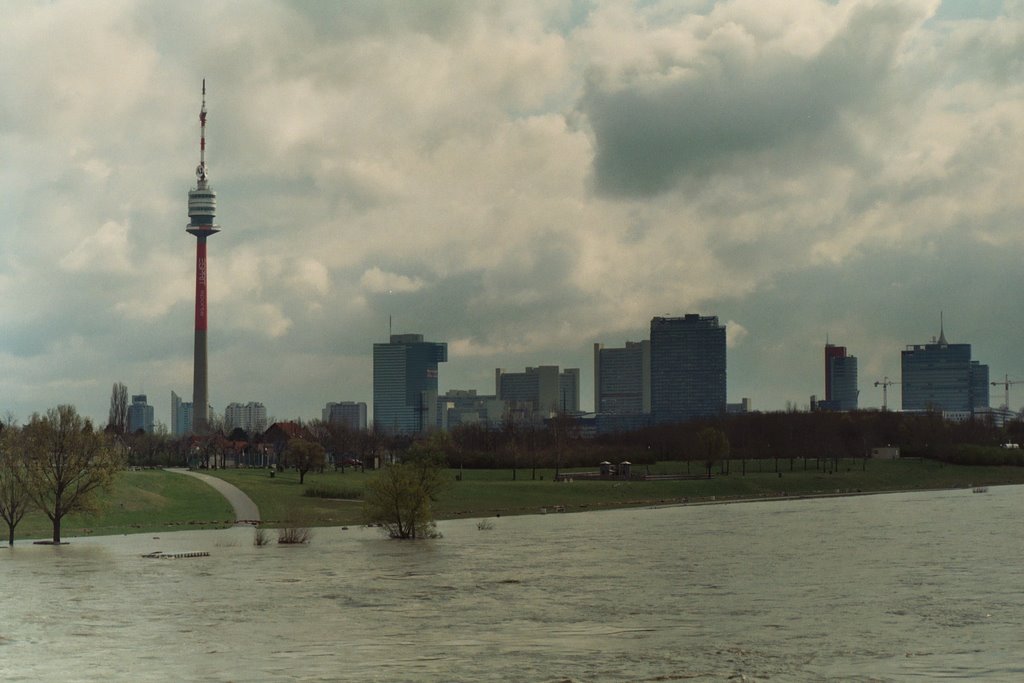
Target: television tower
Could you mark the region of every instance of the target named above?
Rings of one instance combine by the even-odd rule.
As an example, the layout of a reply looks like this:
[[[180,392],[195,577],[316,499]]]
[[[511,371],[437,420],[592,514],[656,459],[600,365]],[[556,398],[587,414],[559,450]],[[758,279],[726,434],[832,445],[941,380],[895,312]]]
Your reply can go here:
[[[195,333],[194,348],[193,413],[192,433],[200,435],[207,434],[209,417],[208,412],[207,324],[208,318],[207,291],[207,267],[206,238],[219,232],[219,227],[213,223],[216,207],[216,194],[209,186],[209,179],[205,159],[205,130],[207,114],[205,100],[205,79],[203,79],[202,94],[202,105],[199,117],[200,123],[200,162],[196,169],[197,186],[188,193],[188,213],[190,221],[185,230],[197,238],[196,261]]]

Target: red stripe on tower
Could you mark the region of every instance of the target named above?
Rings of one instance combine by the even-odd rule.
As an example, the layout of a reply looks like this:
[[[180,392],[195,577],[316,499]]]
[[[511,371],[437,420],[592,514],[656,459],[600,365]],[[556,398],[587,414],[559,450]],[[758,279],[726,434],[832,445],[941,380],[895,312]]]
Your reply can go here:
[[[200,238],[197,244],[196,273],[195,329],[197,331],[207,331],[207,291],[206,250],[206,242],[205,238]]]

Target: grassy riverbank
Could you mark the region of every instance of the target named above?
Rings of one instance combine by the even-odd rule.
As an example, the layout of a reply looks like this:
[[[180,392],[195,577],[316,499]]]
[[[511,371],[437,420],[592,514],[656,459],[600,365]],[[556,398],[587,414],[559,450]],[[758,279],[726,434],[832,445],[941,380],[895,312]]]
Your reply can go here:
[[[554,469],[528,469],[508,470],[465,470],[457,481],[458,470],[449,471],[450,484],[436,505],[439,518],[468,518],[540,513],[543,509],[576,511],[665,504],[715,502],[769,498],[951,488],[1006,484],[1024,484],[1024,467],[955,466],[926,460],[870,461],[842,460],[837,463],[766,460],[728,463],[728,475],[719,472],[726,467],[715,465],[712,478],[663,481],[592,481],[554,482]],[[230,526],[233,514],[229,505],[210,487],[199,480],[173,473],[154,470],[121,472],[102,509],[97,514],[68,516],[64,525],[64,537],[153,532]],[[208,472],[242,488],[256,503],[266,524],[274,527],[294,520],[310,526],[356,525],[362,523],[360,493],[373,474],[354,471],[308,474],[300,486],[296,472],[277,473],[272,478],[266,470],[229,469]],[[34,512],[19,525],[17,539],[49,537],[50,525],[44,516]],[[634,471],[656,474],[687,474],[687,463],[669,462],[649,466],[635,466]],[[303,494],[310,488],[339,492],[337,498],[310,497]],[[697,476],[705,471],[695,463],[689,473]]]
[[[959,466],[920,460],[877,461],[841,460],[837,463],[779,460],[768,460],[727,463],[729,474],[721,474],[717,464],[712,478],[660,481],[592,481],[554,482],[554,469],[517,469],[514,476],[511,469],[469,470],[449,472],[450,484],[436,505],[439,518],[466,518],[538,513],[545,510],[579,511],[622,507],[765,498],[953,488],[1005,484],[1024,484],[1024,468]],[[272,479],[265,470],[230,470],[211,471],[245,491],[257,504],[266,523],[277,524],[290,519],[306,520],[312,525],[360,524],[362,504],[345,493],[345,501],[304,497],[307,487],[339,491],[359,491],[373,474],[349,470],[344,473],[307,474],[303,486],[294,472],[277,473]],[[687,474],[687,463],[668,462],[636,467],[634,471],[656,474]],[[689,475],[706,473],[698,464],[691,465]]]
[[[124,471],[116,477],[111,490],[104,498],[99,509],[93,514],[72,514],[64,518],[62,526],[62,538],[92,535],[113,535],[129,533],[145,533],[185,529],[222,528],[232,524],[234,517],[232,508],[224,498],[208,485],[194,478],[158,470]],[[52,537],[52,523],[41,513],[33,510],[17,527],[17,539],[45,539]],[[6,525],[2,525],[3,533],[2,538],[6,539]]]
[[[554,483],[551,470],[537,471],[544,480],[532,480],[530,470],[518,470],[516,481],[511,481],[511,470],[467,471],[462,482],[455,483],[438,505],[441,517],[466,517],[533,513],[560,506],[566,511],[576,511],[687,502],[694,503],[800,496],[811,496],[906,490],[957,488],[985,485],[1024,483],[1024,468],[960,467],[929,461],[841,461],[834,472],[818,469],[814,460],[802,461],[779,461],[777,472],[775,461],[747,461],[745,466],[739,461],[729,462],[727,475],[720,474],[718,465],[714,468],[712,478],[662,481],[576,481],[569,483]],[[649,466],[651,474],[687,474],[686,463],[670,462]],[[694,463],[688,474],[697,475],[706,471]]]

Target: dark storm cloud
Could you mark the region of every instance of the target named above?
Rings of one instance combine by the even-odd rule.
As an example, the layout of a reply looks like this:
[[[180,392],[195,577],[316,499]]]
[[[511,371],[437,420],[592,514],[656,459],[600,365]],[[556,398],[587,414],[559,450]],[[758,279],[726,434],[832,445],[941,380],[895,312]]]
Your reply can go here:
[[[816,54],[805,57],[764,48],[744,57],[706,47],[692,63],[663,64],[659,74],[640,74],[625,84],[607,83],[600,73],[590,75],[580,106],[593,128],[595,141],[594,176],[597,192],[614,197],[648,197],[672,188],[682,175],[706,175],[727,163],[745,164],[745,156],[804,140],[820,140],[822,136],[843,136],[842,115],[871,109],[890,85],[890,72],[904,33],[923,17],[917,12],[896,1],[856,7],[845,26]]]

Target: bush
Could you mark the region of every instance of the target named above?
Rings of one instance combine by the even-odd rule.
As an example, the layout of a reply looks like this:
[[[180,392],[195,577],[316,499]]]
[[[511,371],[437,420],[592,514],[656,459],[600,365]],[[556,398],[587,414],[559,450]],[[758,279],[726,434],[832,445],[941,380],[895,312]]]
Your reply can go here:
[[[269,544],[270,540],[266,528],[257,526],[259,527],[254,528],[254,545],[261,547]]]
[[[356,487],[328,488],[315,487],[307,487],[303,495],[306,497],[311,497],[329,499],[338,499],[345,500],[362,499],[363,495],[363,489]]]
[[[303,544],[308,543],[312,536],[312,532],[309,527],[301,526],[289,525],[278,529],[278,544]]]
[[[427,445],[419,445],[409,449],[403,462],[385,467],[367,485],[366,505],[363,510],[367,523],[379,525],[392,539],[436,538],[440,537],[433,520],[433,504],[448,481],[441,453]]]

